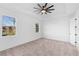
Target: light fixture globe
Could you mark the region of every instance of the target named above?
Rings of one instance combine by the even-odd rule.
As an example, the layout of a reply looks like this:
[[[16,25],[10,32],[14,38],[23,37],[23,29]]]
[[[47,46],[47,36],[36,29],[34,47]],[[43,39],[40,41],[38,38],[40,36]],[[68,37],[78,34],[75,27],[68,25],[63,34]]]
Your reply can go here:
[[[44,10],[42,10],[41,13],[45,14],[47,12]]]

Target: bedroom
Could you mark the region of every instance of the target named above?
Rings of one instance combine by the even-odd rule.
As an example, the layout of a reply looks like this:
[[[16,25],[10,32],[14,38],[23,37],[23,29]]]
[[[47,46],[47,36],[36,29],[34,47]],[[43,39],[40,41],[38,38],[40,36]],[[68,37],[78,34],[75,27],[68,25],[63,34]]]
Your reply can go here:
[[[37,3],[3,3],[1,4],[0,5],[0,52],[1,50],[0,55],[15,55],[13,56],[22,55],[79,55],[79,53],[75,53],[78,52],[78,51],[79,50],[74,47],[79,47],[79,42],[78,38],[79,38],[78,32],[79,26],[78,28],[79,22],[78,24],[79,20],[79,3],[48,3],[47,7],[48,6],[54,5],[54,7],[52,8],[56,9],[51,12],[53,13],[47,13],[49,14],[41,15],[40,13],[36,13],[39,11],[35,11],[34,7],[38,7]],[[7,30],[3,32],[2,33],[3,29],[2,30],[3,25],[4,21],[3,22],[4,17],[2,16],[8,16],[8,18],[10,17],[15,20],[15,24],[13,25],[11,24],[10,26],[15,26],[15,30],[13,29],[11,30],[17,33],[11,34],[13,33],[8,33],[7,35],[3,35],[1,34],[5,34]],[[52,51],[53,48],[56,48],[56,52],[54,49],[53,51],[55,51],[53,54]],[[42,6],[44,6],[45,3],[41,4],[42,3],[38,3]],[[18,51],[19,48],[22,51]],[[7,31],[10,32],[10,29]],[[50,46],[52,49],[49,49]],[[67,51],[68,48],[70,50],[68,51]],[[74,27],[77,26],[77,28]],[[64,49],[65,49],[67,50],[65,51]],[[26,51],[26,53],[23,52]],[[78,34],[76,35],[73,34]],[[67,48],[64,47],[66,46]],[[10,27],[12,28],[14,27]],[[63,50],[62,48],[63,46]],[[78,20],[75,20],[76,19]],[[32,50],[33,49],[35,50]]]

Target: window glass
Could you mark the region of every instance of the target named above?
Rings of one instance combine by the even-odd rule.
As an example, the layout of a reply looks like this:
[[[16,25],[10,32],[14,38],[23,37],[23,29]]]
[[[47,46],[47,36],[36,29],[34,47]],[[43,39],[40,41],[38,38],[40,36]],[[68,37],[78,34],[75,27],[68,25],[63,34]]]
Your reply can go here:
[[[15,18],[13,17],[7,16],[3,16],[2,21],[2,36],[10,36],[15,35],[16,31],[15,22]]]

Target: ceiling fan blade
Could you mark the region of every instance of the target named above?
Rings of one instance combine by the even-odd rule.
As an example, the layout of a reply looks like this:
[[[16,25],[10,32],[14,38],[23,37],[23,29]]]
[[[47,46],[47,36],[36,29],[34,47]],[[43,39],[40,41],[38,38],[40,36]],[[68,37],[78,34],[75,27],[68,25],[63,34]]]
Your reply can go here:
[[[34,9],[40,9],[35,7],[34,7]]]
[[[39,10],[37,14],[40,14],[42,12],[40,11]]]
[[[48,9],[48,11],[51,11],[56,9]]]
[[[49,11],[48,11],[48,13],[53,13]]]
[[[52,5],[47,8],[48,9],[54,6],[55,5]]]
[[[46,2],[44,7],[46,7],[48,3],[47,4]]]
[[[40,14],[43,15],[43,13]]]
[[[41,8],[42,8],[40,4],[36,4]]]
[[[47,12],[44,13],[47,14]]]

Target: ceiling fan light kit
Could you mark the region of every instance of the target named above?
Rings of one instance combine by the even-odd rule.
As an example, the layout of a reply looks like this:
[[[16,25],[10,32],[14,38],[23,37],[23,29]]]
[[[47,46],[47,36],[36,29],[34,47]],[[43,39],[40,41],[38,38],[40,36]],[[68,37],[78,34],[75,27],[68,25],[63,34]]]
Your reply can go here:
[[[50,11],[56,10],[53,8],[51,8],[55,6],[53,5],[52,5],[48,7],[47,8],[48,3],[46,3],[43,5],[38,4],[36,5],[40,8],[37,8],[35,7],[33,8],[37,10],[41,12],[38,12],[42,14],[41,15],[49,13],[53,13]]]

